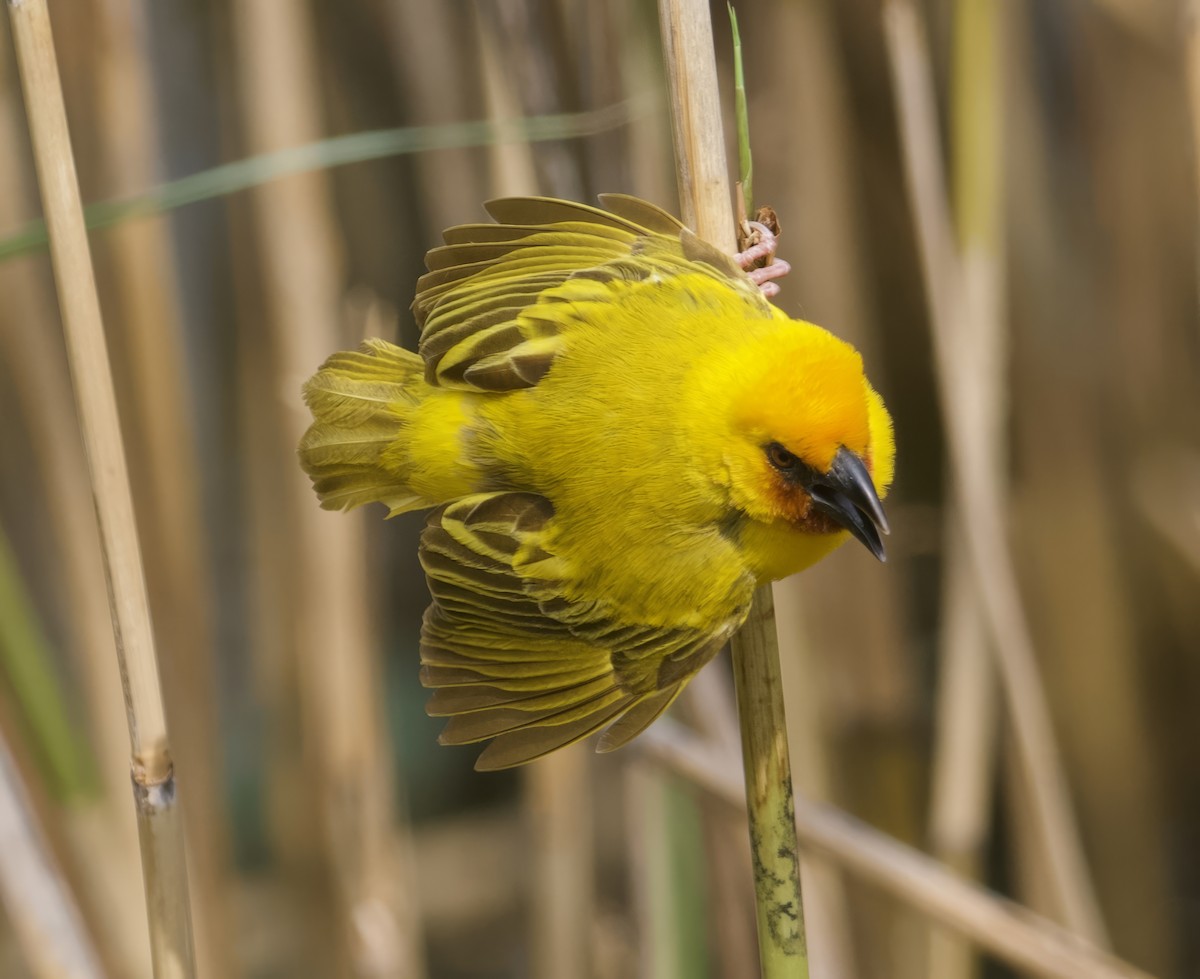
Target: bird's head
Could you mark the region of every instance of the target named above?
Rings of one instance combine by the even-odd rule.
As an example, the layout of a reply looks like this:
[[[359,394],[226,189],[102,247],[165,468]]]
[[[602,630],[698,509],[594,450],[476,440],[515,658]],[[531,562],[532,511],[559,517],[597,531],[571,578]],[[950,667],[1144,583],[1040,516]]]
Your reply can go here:
[[[854,348],[816,325],[794,321],[780,333],[752,339],[726,363],[727,440],[722,461],[730,502],[757,526],[758,536],[773,549],[779,527],[802,534],[811,543],[810,554],[794,554],[794,535],[791,556],[764,560],[765,569],[798,569],[832,550],[849,532],[882,561],[885,553],[881,537],[889,531],[882,503],[893,474],[894,445],[890,415],[864,375],[862,358]]]

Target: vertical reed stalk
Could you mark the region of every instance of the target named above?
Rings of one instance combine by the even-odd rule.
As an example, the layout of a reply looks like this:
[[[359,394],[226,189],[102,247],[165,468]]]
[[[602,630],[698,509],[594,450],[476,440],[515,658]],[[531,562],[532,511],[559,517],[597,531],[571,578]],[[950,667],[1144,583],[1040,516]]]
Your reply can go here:
[[[670,885],[670,848],[665,838],[666,814],[665,810],[666,780],[661,767],[647,765],[636,759],[624,767],[624,794],[629,851],[633,915],[638,927],[638,975],[665,979],[680,979],[679,951],[674,941],[675,896]]]
[[[624,94],[652,99],[649,111],[636,114],[629,123],[629,176],[631,192],[647,200],[661,202],[668,201],[676,194],[668,118],[659,46],[651,28],[657,13],[637,0],[624,0],[619,4],[609,4],[622,29],[619,41],[620,72],[623,78]]]
[[[46,0],[7,0],[26,105],[77,404],[105,556],[113,624],[126,699],[132,755],[132,776],[150,921],[152,959],[157,977],[193,977],[195,973],[183,832],[170,753],[138,539],[112,381],[69,137]]]
[[[419,893],[397,845],[390,747],[385,739],[374,630],[367,604],[370,586],[363,512],[346,515],[321,512],[301,471],[293,464],[283,483],[297,562],[289,582],[295,593],[293,638],[302,722],[310,739],[316,785],[310,789],[320,807],[325,866],[333,881],[344,955],[338,969],[355,977],[421,977],[425,968],[413,894]],[[330,181],[324,173],[297,174],[257,189],[252,197],[255,239],[261,252],[265,317],[271,351],[270,378],[287,397],[283,424],[273,437],[297,445],[309,421],[299,393],[303,379],[342,343],[337,328],[342,292],[339,234]],[[309,8],[286,0],[235,5],[233,23],[240,85],[242,131],[250,152],[270,152],[318,138],[321,132],[318,52]]]
[[[718,974],[729,979],[745,979],[758,974],[757,932],[753,875],[745,873],[751,858],[744,818],[709,798],[702,796],[690,800],[702,809],[709,902],[708,917],[713,933],[710,942],[714,955],[713,967]],[[731,760],[740,760],[741,740],[732,678],[715,669],[702,671],[688,684],[681,699],[680,712],[712,750]],[[676,859],[689,860],[687,854]]]
[[[1198,230],[1200,232],[1200,0],[1190,0],[1185,9],[1186,25],[1186,52],[1187,90],[1190,113],[1195,202],[1197,207],[1196,217]],[[1200,234],[1198,234],[1196,246],[1197,269],[1200,270]]]
[[[995,0],[958,0],[954,13],[954,66],[952,84],[952,149],[954,209],[961,260],[964,348],[973,352],[956,365],[963,376],[961,391],[973,393],[972,401],[958,405],[973,441],[983,448],[978,457],[1003,504],[1006,481],[1004,416],[1003,222],[1001,161],[1001,12]],[[960,522],[970,506],[961,499],[962,483],[950,484],[943,585],[945,597],[930,815],[930,837],[934,855],[968,877],[979,875],[992,807],[997,739],[996,681],[989,653],[978,583],[970,574],[970,559]],[[935,928],[930,935],[929,979],[966,979],[978,970],[977,958],[968,944]]]
[[[735,249],[735,232],[710,17],[707,5],[695,0],[659,0],[660,26],[670,94],[672,126],[682,218],[700,237],[732,253]]]
[[[585,979],[590,969],[594,905],[591,768],[581,745],[542,759],[523,773],[523,794],[532,849],[531,887],[532,959],[530,975],[536,979]]]
[[[475,14],[464,5],[447,4],[442,0],[409,0],[384,7],[393,64],[409,116],[408,125],[427,125],[475,118],[482,93],[478,81],[480,59],[476,37],[462,29]],[[436,231],[462,222],[464,202],[484,201],[482,154],[471,148],[457,148],[416,154],[411,159],[420,191],[420,205],[426,228]],[[454,194],[445,193],[446,188],[454,188]]]
[[[188,776],[189,792],[182,801],[188,844],[198,972],[208,979],[237,979],[226,890],[230,845],[226,811],[223,805],[214,657],[213,602],[206,533],[201,521],[200,468],[190,414],[191,393],[184,364],[181,304],[167,217],[160,216],[125,222],[97,237],[97,252],[116,319],[109,319],[113,353],[124,384],[121,403],[128,433],[136,433],[129,452],[151,607],[163,657],[164,697],[172,719],[173,753]],[[109,197],[131,197],[159,182],[160,139],[154,109],[147,0],[95,0],[90,5],[95,29],[92,42],[99,53],[93,80],[97,158]]]
[[[952,474],[959,487],[965,548],[979,591],[985,621],[996,655],[996,663],[1012,722],[1019,761],[1029,784],[1031,800],[1064,922],[1100,946],[1109,942],[1070,803],[1069,793],[1004,530],[1003,499],[986,457],[988,448],[976,440],[970,421],[975,396],[960,367],[981,353],[955,326],[967,318],[962,269],[953,234],[940,158],[932,73],[916,9],[910,0],[888,0],[883,7],[886,39],[929,305],[935,357]]]
[[[109,959],[129,979],[145,979],[151,972],[146,914],[139,868],[136,818],[127,800],[129,782],[128,739],[119,672],[112,668],[115,652],[96,518],[62,344],[49,330],[31,327],[53,321],[53,298],[42,276],[37,274],[37,258],[29,256],[0,264],[0,295],[5,296],[0,318],[0,362],[5,363],[20,417],[34,452],[34,481],[45,500],[63,606],[71,611],[65,624],[67,649],[88,722],[87,734],[103,785],[103,795],[72,806],[62,822],[79,872],[81,900]],[[32,185],[18,158],[24,124],[16,91],[5,86],[0,95],[0,226],[13,226],[27,219]],[[8,24],[4,22],[0,47],[0,77],[7,78]]]
[[[772,592],[767,585],[756,592],[748,620],[731,643],[743,744],[746,788],[755,879],[760,956],[764,978],[808,976],[808,959],[795,830],[792,788]],[[732,253],[736,248],[709,8],[702,0],[659,0],[660,23],[671,98],[673,128],[683,219],[700,237]]]

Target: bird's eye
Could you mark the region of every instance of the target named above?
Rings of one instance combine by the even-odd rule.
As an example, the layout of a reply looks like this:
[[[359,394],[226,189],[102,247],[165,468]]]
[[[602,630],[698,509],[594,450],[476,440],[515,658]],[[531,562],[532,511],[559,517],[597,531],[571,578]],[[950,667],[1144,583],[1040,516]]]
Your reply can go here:
[[[765,447],[767,457],[772,466],[781,472],[789,474],[794,473],[799,467],[801,463],[798,457],[776,442],[772,442]]]

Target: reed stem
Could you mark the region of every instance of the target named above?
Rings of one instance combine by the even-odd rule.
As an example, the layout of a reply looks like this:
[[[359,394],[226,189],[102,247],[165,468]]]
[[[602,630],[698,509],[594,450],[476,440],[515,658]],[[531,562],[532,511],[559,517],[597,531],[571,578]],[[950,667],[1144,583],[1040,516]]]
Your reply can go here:
[[[108,579],[111,611],[128,717],[134,791],[150,925],[152,958],[156,977],[193,977],[195,970],[181,815],[178,806],[139,544],[113,386],[73,158],[46,0],[7,0],[38,175],[81,430],[88,460]]]
[[[363,513],[337,516],[318,509],[304,474],[292,466],[279,486],[289,512],[293,569],[287,583],[295,595],[291,649],[299,689],[300,717],[309,741],[313,804],[317,807],[324,863],[332,883],[333,910],[339,930],[335,964],[321,974],[418,978],[425,974],[412,868],[400,860],[404,847],[398,843],[393,758],[385,733],[379,678],[378,641],[368,604],[371,585]],[[265,270],[260,284],[273,378],[289,393],[275,437],[297,445],[309,421],[299,393],[300,380],[341,344],[336,325],[343,293],[339,227],[329,174],[314,172],[259,188],[252,197],[254,238]],[[287,0],[237,5],[233,22],[237,64],[246,80],[239,90],[242,132],[251,152],[271,153],[311,140],[321,132],[318,44],[312,10]]]
[[[795,828],[791,775],[771,586],[756,591],[749,617],[731,643],[743,747],[746,793],[755,879],[756,907],[762,975],[766,978],[808,976],[808,960]],[[709,8],[704,0],[660,0],[659,11],[670,93],[683,220],[703,238],[732,253],[736,248]]]
[[[961,358],[957,366],[967,381],[960,390],[973,392],[973,400],[955,406],[969,421],[972,439],[983,447],[978,461],[987,467],[987,479],[1000,488],[1006,484],[1005,320],[1003,306],[1003,182],[1000,146],[1003,131],[1002,48],[1002,10],[996,0],[958,0],[954,12],[954,50],[951,98],[951,126],[954,204],[964,316],[957,323],[970,356]],[[998,738],[997,685],[981,603],[959,521],[971,505],[960,498],[961,481],[950,484],[943,577],[944,621],[941,638],[929,824],[932,853],[968,878],[978,878],[991,825]],[[970,979],[979,973],[979,963],[971,946],[937,928],[930,935],[929,979]]]

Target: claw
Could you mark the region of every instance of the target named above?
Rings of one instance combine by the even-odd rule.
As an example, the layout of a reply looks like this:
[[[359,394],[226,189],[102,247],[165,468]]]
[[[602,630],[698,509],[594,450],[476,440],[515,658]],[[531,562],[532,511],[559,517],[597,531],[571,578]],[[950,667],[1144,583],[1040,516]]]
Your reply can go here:
[[[760,291],[768,298],[778,295],[781,287],[774,280],[787,275],[791,270],[790,264],[783,259],[777,259],[770,264],[762,267],[754,267],[746,269],[751,280],[760,287]]]
[[[735,260],[768,299],[780,294],[780,287],[774,280],[787,275],[790,270],[789,262],[775,259],[777,244],[777,235],[766,223],[754,221],[745,224],[749,232],[745,239],[748,246],[745,250],[735,255]]]

